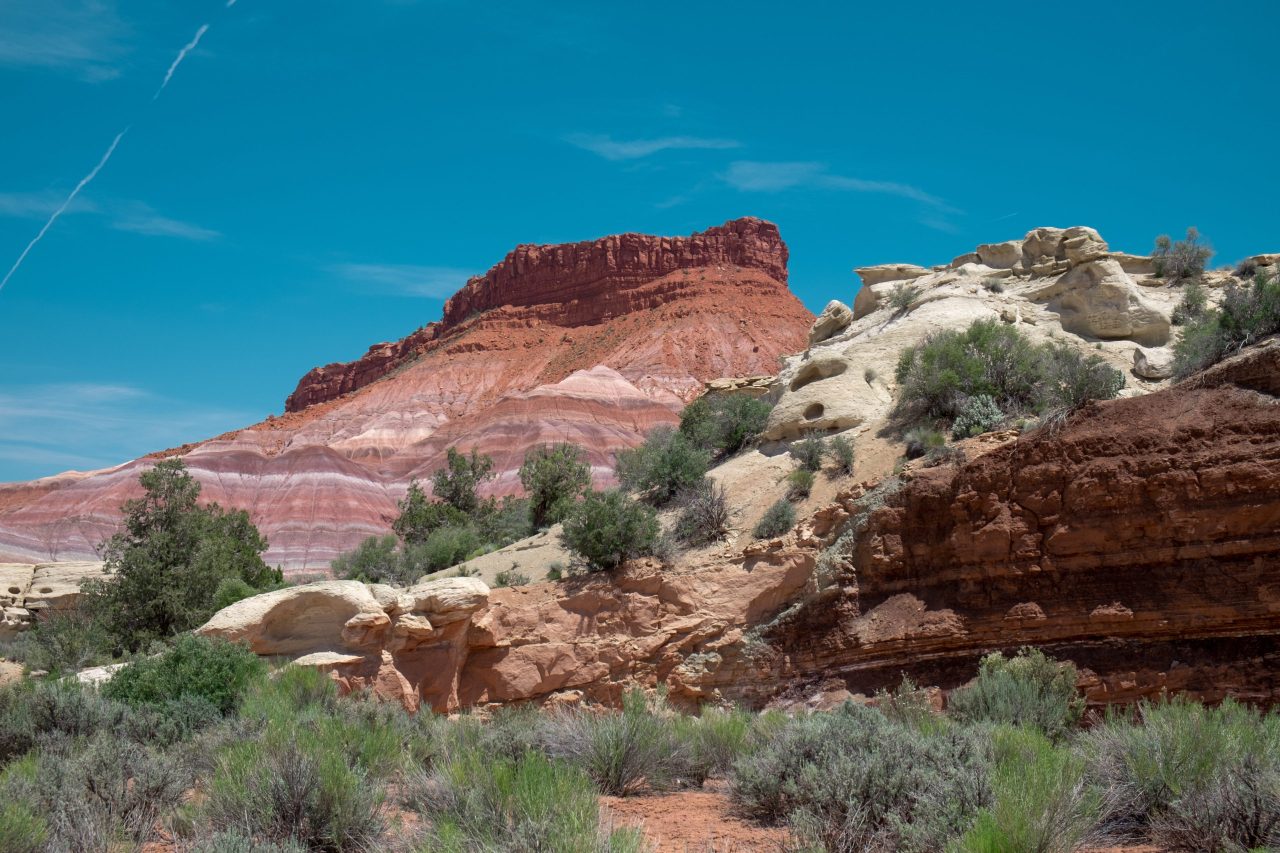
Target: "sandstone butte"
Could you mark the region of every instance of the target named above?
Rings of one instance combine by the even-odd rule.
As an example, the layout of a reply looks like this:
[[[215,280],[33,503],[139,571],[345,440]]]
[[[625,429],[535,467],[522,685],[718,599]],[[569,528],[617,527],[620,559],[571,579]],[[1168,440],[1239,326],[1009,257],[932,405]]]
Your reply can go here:
[[[478,578],[429,579],[407,590],[335,580],[253,597],[218,613],[200,632],[244,641],[261,654],[285,656],[330,672],[347,689],[368,688],[383,698],[440,711],[512,702],[616,702],[628,686],[666,687],[671,701],[687,706],[719,701],[820,705],[895,684],[905,672],[924,684],[952,688],[971,677],[981,654],[1033,644],[1079,664],[1086,697],[1096,705],[1178,690],[1211,701],[1228,694],[1268,704],[1280,700],[1280,342],[1272,340],[1181,384],[1141,397],[1089,404],[1059,430],[995,433],[968,440],[969,461],[926,468],[917,463],[877,485],[849,483],[781,539],[707,550],[666,569],[641,561],[618,573],[490,591]]]
[[[611,481],[613,452],[637,444],[652,427],[677,421],[679,409],[712,378],[775,372],[780,354],[801,349],[812,316],[787,289],[787,249],[775,224],[743,217],[686,238],[624,234],[570,245],[520,245],[484,275],[472,278],[446,303],[442,318],[395,342],[376,345],[356,361],[325,365],[306,373],[286,402],[284,415],[211,439],[153,455],[179,455],[202,484],[202,498],[247,510],[271,543],[265,558],[291,572],[325,570],[331,559],[369,535],[386,533],[410,478],[429,479],[451,445],[492,455],[498,477],[486,487],[497,496],[518,491],[517,470],[527,449],[543,442],[569,440],[587,449],[597,485]],[[144,458],[109,469],[0,486],[0,561],[92,560],[95,546],[115,529],[121,503],[136,493],[138,473],[153,460]]]

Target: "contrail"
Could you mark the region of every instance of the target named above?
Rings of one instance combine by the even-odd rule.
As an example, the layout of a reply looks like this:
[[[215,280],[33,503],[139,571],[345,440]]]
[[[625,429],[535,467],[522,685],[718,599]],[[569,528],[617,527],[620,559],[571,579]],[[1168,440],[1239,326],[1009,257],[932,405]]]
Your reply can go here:
[[[179,66],[191,50],[195,49],[203,35],[204,35],[210,27],[205,23],[197,31],[192,40],[181,49],[171,65],[168,69],[160,86],[153,97],[153,100],[157,99],[167,86]]]
[[[63,203],[56,209],[42,228],[20,255],[12,267],[0,282],[1,291],[34,247],[38,244],[58,218],[64,213],[84,187],[88,185],[98,174],[106,164],[115,151],[123,136],[128,132],[129,128],[125,127],[114,139],[98,163],[74,188]]]

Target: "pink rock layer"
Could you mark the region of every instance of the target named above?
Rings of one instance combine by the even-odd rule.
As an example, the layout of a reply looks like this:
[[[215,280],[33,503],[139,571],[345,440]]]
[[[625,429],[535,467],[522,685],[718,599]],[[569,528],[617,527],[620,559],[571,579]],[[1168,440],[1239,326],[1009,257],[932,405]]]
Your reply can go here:
[[[429,478],[451,445],[492,454],[497,478],[484,487],[492,495],[518,492],[517,470],[527,449],[549,441],[572,441],[587,449],[598,484],[611,482],[613,453],[639,443],[647,430],[677,421],[679,409],[711,378],[773,372],[779,355],[801,349],[812,317],[785,285],[787,250],[773,224],[748,217],[683,239],[629,234],[565,246],[521,246],[485,276],[471,280],[446,306],[445,318],[395,343],[380,344],[358,361],[313,369],[299,382],[283,415],[212,439],[152,455],[182,457],[203,486],[203,498],[248,511],[270,541],[267,559],[294,574],[324,571],[334,557],[370,535],[386,532],[411,477]],[[116,528],[121,502],[136,494],[138,473],[153,460],[145,457],[105,471],[0,486],[0,558],[27,561],[92,558],[95,546]]]

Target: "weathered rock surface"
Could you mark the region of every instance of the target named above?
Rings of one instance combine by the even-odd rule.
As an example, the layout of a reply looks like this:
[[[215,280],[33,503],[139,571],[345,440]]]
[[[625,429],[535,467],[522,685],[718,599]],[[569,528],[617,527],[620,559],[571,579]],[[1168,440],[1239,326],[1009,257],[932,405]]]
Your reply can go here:
[[[1139,347],[1134,350],[1133,356],[1134,360],[1133,370],[1134,374],[1142,378],[1152,380],[1161,380],[1170,378],[1173,374],[1173,353],[1165,348],[1146,349]]]
[[[1018,325],[1019,330],[1037,342],[1061,341],[1098,355],[1127,374],[1132,366],[1132,343],[1160,347],[1170,339],[1169,315],[1181,294],[1179,288],[1142,287],[1124,271],[1096,230],[1079,228],[1036,228],[1019,240],[988,244],[933,271],[901,264],[887,264],[858,270],[867,274],[853,304],[854,320],[837,333],[813,343],[806,352],[787,358],[771,395],[776,404],[765,434],[768,439],[789,440],[808,433],[848,429],[880,422],[893,406],[893,376],[900,351],[939,331],[964,328],[977,319],[994,318]],[[914,297],[905,309],[889,305],[889,297],[899,286],[913,289]],[[1150,388],[1133,383],[1131,392],[1145,393]]]
[[[42,611],[68,610],[74,607],[81,595],[81,584],[86,580],[103,577],[103,563],[90,561],[33,564],[13,563],[0,563],[0,639],[9,637],[28,628],[32,620]]]
[[[823,311],[814,322],[809,331],[808,341],[810,345],[826,340],[846,328],[854,319],[853,311],[847,306],[837,300],[832,300],[825,307]]]
[[[290,397],[285,414],[235,432],[158,455],[180,455],[203,486],[203,498],[248,511],[271,543],[265,558],[295,574],[325,569],[331,559],[369,535],[386,532],[410,477],[430,477],[451,444],[493,454],[497,479],[485,484],[486,493],[502,495],[519,490],[516,472],[528,448],[545,442],[572,441],[587,449],[597,485],[611,483],[613,453],[638,443],[648,429],[676,421],[680,408],[714,378],[772,372],[781,353],[802,350],[812,316],[785,287],[787,252],[775,225],[748,217],[681,239],[627,234],[563,246],[520,246],[486,275],[469,281],[447,305],[442,319],[394,343],[380,344],[356,362],[324,366],[307,374]],[[0,558],[88,557],[117,523],[120,503],[137,493],[137,476],[152,460],[142,458],[110,470],[0,487]]]

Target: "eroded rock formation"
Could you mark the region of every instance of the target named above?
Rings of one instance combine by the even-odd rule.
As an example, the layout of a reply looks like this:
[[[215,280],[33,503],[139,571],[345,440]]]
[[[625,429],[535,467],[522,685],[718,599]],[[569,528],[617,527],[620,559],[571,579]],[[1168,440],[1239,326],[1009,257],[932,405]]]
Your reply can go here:
[[[247,511],[271,542],[265,558],[296,574],[325,569],[332,558],[370,535],[386,532],[410,478],[429,479],[451,444],[492,454],[497,478],[484,486],[490,494],[518,491],[516,471],[528,448],[545,442],[571,441],[587,449],[597,484],[609,483],[615,450],[637,444],[648,429],[677,421],[679,409],[713,378],[773,372],[780,354],[802,348],[812,316],[786,288],[787,250],[775,225],[748,217],[681,239],[626,234],[563,246],[520,246],[486,275],[470,280],[446,306],[443,319],[396,342],[376,345],[359,361],[316,368],[301,380],[282,415],[225,435],[157,455],[180,455],[203,486],[202,498]],[[0,558],[35,560],[92,556],[94,546],[113,531],[122,501],[136,494],[138,474],[151,460],[142,459],[105,471],[0,487]]]
[[[0,639],[8,638],[28,628],[37,614],[43,611],[69,610],[80,600],[82,584],[87,580],[103,576],[103,563],[91,561],[34,564],[0,563]]]
[[[757,705],[820,693],[870,693],[909,674],[919,682],[951,689],[971,677],[982,654],[1033,644],[1078,663],[1090,702],[1128,701],[1171,689],[1214,701],[1227,694],[1270,704],[1280,699],[1280,342],[1256,348],[1189,381],[1146,397],[1090,404],[1058,431],[992,433],[969,441],[966,464],[908,468],[898,479],[849,487],[782,538],[713,550],[668,570],[643,562],[622,573],[491,591],[482,604],[478,590],[464,608],[420,604],[430,583],[394,594],[384,588],[326,584],[274,596],[313,594],[348,603],[314,605],[308,613],[340,611],[318,632],[315,621],[301,620],[296,643],[285,620],[283,633],[255,646],[261,653],[305,654],[301,662],[324,666],[349,687],[368,686],[388,698],[443,710],[490,703],[594,700],[615,703],[627,686],[665,686],[678,704],[731,700]],[[420,611],[434,628],[439,610],[465,613],[466,630],[432,635],[413,650],[397,643],[397,623]],[[251,626],[225,635],[267,637],[273,631]],[[204,631],[219,634],[231,619],[224,610]],[[241,614],[263,608],[249,601],[236,605]]]

